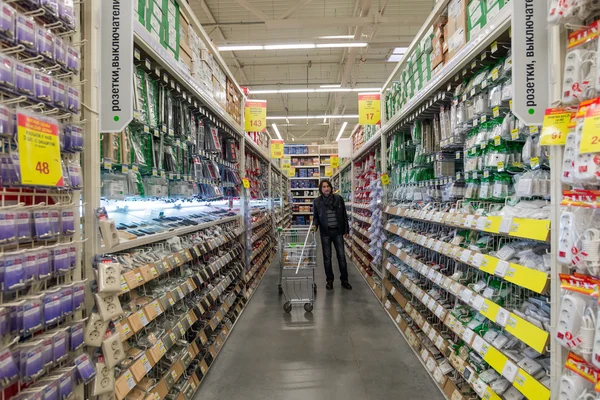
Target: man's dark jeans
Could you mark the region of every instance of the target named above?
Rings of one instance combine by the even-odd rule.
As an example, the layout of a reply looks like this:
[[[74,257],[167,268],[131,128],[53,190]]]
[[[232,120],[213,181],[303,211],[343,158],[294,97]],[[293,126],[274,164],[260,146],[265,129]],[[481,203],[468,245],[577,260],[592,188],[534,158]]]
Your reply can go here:
[[[348,281],[348,276],[347,267],[344,249],[344,240],[338,229],[333,229],[329,228],[329,236],[321,235],[321,239],[325,271],[327,282],[334,282],[334,275],[332,267],[332,242],[334,244],[340,271],[340,279],[343,283]]]

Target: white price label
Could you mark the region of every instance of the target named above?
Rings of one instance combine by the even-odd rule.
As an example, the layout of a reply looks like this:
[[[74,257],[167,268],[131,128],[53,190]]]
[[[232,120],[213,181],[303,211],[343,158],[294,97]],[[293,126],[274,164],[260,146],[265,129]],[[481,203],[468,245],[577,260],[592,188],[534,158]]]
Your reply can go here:
[[[487,217],[480,217],[477,219],[476,228],[478,230],[483,231],[487,222]]]

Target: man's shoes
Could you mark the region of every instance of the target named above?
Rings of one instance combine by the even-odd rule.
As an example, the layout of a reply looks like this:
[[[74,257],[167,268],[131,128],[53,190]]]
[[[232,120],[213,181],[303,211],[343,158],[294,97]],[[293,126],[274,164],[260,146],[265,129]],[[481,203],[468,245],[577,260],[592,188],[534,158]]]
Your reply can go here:
[[[333,290],[333,282],[327,282],[326,287],[327,290]]]
[[[344,289],[351,290],[352,290],[352,287],[348,281],[343,281],[341,284],[341,285]]]

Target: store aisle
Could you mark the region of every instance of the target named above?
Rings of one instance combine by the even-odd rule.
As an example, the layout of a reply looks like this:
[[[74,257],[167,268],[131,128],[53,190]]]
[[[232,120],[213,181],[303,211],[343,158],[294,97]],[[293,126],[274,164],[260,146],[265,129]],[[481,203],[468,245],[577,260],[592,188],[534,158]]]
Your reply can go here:
[[[324,272],[318,268],[319,291],[313,314],[306,314],[301,306],[295,307],[290,315],[282,311],[283,297],[277,294],[278,266],[276,261],[269,270],[259,288],[195,396],[195,400],[221,398],[233,400],[307,400],[375,400],[393,398],[403,398],[437,400],[443,397],[352,264],[349,265],[350,280],[354,287],[352,291],[343,290],[337,280],[334,291],[326,291],[324,287]]]

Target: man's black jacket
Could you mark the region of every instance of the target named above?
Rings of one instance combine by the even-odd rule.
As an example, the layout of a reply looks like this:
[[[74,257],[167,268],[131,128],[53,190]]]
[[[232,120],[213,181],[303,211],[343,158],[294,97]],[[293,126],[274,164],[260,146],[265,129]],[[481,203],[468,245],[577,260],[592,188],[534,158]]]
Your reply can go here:
[[[324,196],[322,194],[313,201],[313,224],[317,229],[321,228],[321,234],[327,236],[329,235],[328,222],[327,208]],[[334,194],[330,195],[335,197],[333,202],[338,228],[341,234],[349,234],[349,222],[344,201],[341,196]]]

